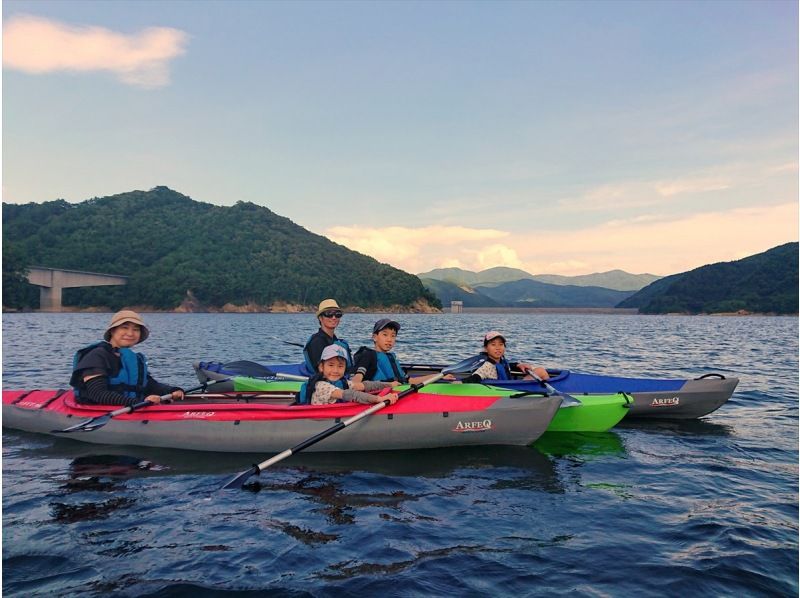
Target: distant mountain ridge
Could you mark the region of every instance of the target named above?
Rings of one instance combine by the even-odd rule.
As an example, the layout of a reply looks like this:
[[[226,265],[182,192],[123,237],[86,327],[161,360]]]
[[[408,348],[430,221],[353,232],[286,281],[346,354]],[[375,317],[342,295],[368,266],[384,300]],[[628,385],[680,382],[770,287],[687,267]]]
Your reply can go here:
[[[633,274],[617,269],[605,272],[574,276],[551,275],[545,274],[533,275],[521,269],[502,267],[497,267],[477,272],[457,268],[447,268],[435,269],[425,273],[417,274],[422,279],[431,279],[453,283],[458,286],[465,285],[472,287],[495,286],[500,283],[511,282],[521,280],[533,280],[554,285],[566,286],[598,287],[620,291],[630,291],[634,292],[652,283],[661,277],[650,274]]]
[[[647,314],[673,313],[697,314],[702,313],[724,313],[741,311],[759,313],[798,314],[798,242],[781,245],[762,253],[736,261],[711,264],[683,273],[670,276],[656,281],[620,303],[617,307],[634,307]]]
[[[470,287],[466,285],[459,286],[450,282],[427,278],[421,278],[423,284],[437,296],[444,305],[449,305],[451,301],[462,301],[464,307],[537,307],[541,308],[560,307],[583,308],[610,308],[631,295],[634,291],[619,291],[598,287],[581,287],[573,285],[554,285],[530,279],[517,280],[491,285]]]

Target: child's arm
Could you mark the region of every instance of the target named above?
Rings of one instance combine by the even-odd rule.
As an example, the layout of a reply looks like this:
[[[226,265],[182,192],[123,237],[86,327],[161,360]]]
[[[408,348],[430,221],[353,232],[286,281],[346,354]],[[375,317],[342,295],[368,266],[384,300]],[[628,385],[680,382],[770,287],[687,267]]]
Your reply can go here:
[[[427,383],[429,380],[438,375],[439,374],[430,374],[430,375],[411,377],[408,381],[409,384],[414,384]],[[457,379],[454,375],[450,374],[446,374],[442,379],[448,381],[456,381]]]
[[[531,372],[543,380],[549,380],[549,375],[546,369],[542,367],[540,367],[525,363],[512,364],[520,371],[524,374],[530,374]],[[530,375],[526,377],[532,378]]]
[[[340,393],[342,400],[366,404],[380,403],[385,400],[389,400],[391,405],[392,404],[397,401],[398,396],[396,393],[392,393],[382,396],[374,395],[356,390],[352,389],[345,390],[337,389],[334,393]]]

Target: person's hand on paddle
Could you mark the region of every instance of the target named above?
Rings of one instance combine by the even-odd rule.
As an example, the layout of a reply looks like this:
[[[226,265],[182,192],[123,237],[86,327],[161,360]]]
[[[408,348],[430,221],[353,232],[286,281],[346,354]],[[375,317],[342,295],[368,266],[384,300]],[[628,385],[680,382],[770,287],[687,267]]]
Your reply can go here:
[[[154,404],[158,404],[162,402],[168,403],[174,400],[182,400],[185,398],[185,394],[182,389],[178,389],[173,391],[167,396],[149,395],[143,400],[150,402]]]
[[[548,380],[550,377],[548,373],[545,368],[539,367],[535,367],[532,365],[524,363],[519,363],[517,366],[520,371],[524,374],[534,374],[543,380]]]
[[[390,405],[396,403],[399,397],[398,393],[394,392],[391,392],[384,395],[375,396],[372,402],[375,403],[379,403],[388,400]]]

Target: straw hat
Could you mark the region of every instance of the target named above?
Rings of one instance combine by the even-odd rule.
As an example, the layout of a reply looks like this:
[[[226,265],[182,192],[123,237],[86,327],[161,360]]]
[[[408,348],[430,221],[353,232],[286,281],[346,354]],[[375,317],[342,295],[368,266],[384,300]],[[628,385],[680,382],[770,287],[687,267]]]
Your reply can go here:
[[[335,309],[339,310],[341,309],[335,299],[325,299],[319,304],[316,315],[319,317],[324,311],[331,309]]]
[[[129,310],[121,310],[113,315],[109,324],[104,334],[104,340],[109,341],[111,337],[111,331],[118,326],[127,322],[133,323],[139,325],[141,329],[140,343],[146,340],[150,334],[142,319],[136,312]]]

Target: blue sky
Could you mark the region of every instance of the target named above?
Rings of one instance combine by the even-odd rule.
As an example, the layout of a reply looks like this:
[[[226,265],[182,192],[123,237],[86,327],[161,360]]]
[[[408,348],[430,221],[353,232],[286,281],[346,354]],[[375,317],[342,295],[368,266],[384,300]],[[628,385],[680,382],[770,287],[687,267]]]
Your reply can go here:
[[[72,202],[164,184],[197,200],[222,205],[252,201],[351,248],[414,273],[448,265],[477,270],[504,264],[538,273],[575,275],[614,269],[667,275],[710,263],[741,258],[798,238],[798,19],[797,2],[561,2],[18,2],[3,2],[3,201],[21,203],[62,198]]]

